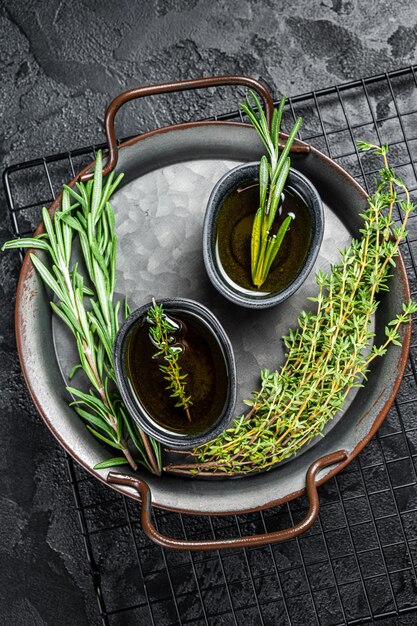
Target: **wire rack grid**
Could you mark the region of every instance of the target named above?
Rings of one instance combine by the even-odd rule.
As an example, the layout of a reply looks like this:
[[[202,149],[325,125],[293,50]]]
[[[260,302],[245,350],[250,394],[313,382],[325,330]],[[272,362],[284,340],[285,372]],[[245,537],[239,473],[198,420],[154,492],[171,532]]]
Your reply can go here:
[[[321,517],[304,536],[278,545],[213,553],[168,552],[151,543],[140,528],[138,504],[107,489],[67,457],[68,472],[102,622],[106,625],[208,625],[355,624],[379,621],[396,624],[401,615],[417,616],[417,342],[414,336],[406,373],[393,407],[376,437],[344,471],[320,488]],[[417,68],[411,67],[290,98],[286,110],[287,127],[297,114],[303,115],[303,138],[324,152],[347,170],[369,191],[378,165],[370,155],[359,155],[355,143],[360,139],[390,145],[391,164],[414,192],[417,188]],[[98,145],[12,165],[3,174],[12,227],[16,236],[29,235],[39,220],[41,206],[49,204],[63,183],[90,160]],[[155,522],[159,530],[187,538],[225,538],[280,529],[297,522],[306,513],[305,498],[263,512],[225,517],[196,517],[155,510]],[[410,220],[409,235],[402,249],[414,298],[417,291],[417,215]],[[239,119],[238,111],[213,119]]]

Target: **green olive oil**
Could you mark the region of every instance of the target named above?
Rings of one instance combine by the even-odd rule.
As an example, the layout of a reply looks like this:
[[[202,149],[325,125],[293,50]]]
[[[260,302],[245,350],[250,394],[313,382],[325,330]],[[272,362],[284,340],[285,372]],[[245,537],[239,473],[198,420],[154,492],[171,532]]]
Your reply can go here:
[[[257,182],[248,182],[238,186],[227,195],[218,213],[216,225],[216,261],[223,278],[233,288],[241,293],[263,296],[281,291],[291,283],[300,272],[309,249],[312,231],[311,215],[307,205],[298,193],[289,186],[284,188],[284,194],[271,235],[275,233],[288,214],[292,216],[292,221],[285,235],[280,249],[272,265],[267,278],[259,290],[254,286],[251,277],[251,238],[253,221],[259,202],[259,186]]]
[[[206,431],[216,424],[222,414],[228,398],[228,374],[222,349],[210,330],[203,321],[183,311],[177,313],[168,310],[168,317],[171,324],[178,329],[173,334],[175,338],[175,345],[181,351],[178,361],[182,373],[186,374],[186,393],[191,396],[190,421],[182,407],[175,407],[176,401],[170,395],[170,391],[166,389],[167,383],[159,367],[161,357],[154,359],[155,347],[149,335],[149,322],[145,320],[137,324],[130,335],[126,352],[126,371],[132,388],[138,401],[149,417],[159,428],[180,435],[197,435]]]

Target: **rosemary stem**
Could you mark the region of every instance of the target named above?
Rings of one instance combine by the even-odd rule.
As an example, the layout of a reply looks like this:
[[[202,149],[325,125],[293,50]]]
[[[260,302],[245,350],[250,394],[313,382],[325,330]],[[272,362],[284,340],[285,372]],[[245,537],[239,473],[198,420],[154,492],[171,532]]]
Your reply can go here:
[[[149,439],[146,433],[140,428],[139,432],[150,463],[154,473],[158,476],[162,475],[161,474],[161,470],[158,464],[153,451],[149,442]]]
[[[108,422],[112,429],[117,433],[118,431],[118,426],[116,418],[112,413],[108,402],[103,383],[98,373],[95,360],[87,342],[83,337],[81,340],[85,356],[89,364],[94,376],[99,394],[103,402],[107,409]],[[81,327],[81,321],[75,298],[73,287],[69,274],[68,266],[61,261],[60,266],[71,302],[73,315]],[[120,438],[120,443],[123,453],[133,470],[137,470],[137,465],[132,456],[128,448],[127,443],[124,438]],[[153,460],[153,455],[149,458]]]

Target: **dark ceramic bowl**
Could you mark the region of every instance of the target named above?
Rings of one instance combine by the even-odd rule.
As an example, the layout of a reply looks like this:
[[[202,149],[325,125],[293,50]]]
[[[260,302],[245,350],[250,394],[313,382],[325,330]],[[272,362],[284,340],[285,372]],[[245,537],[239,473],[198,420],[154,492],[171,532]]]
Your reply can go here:
[[[225,331],[215,316],[204,306],[192,300],[186,299],[162,299],[157,302],[163,305],[165,313],[174,317],[176,313],[181,320],[181,313],[196,320],[210,335],[224,362],[225,370],[225,378],[227,387],[224,402],[217,418],[212,421],[206,428],[191,435],[176,432],[165,425],[161,425],[152,417],[135,391],[129,379],[129,368],[127,362],[127,351],[131,335],[143,322],[152,303],[147,304],[133,311],[120,328],[115,341],[113,354],[117,385],[130,414],[145,432],[172,449],[189,449],[207,442],[213,439],[221,432],[227,428],[234,414],[237,387],[235,359],[231,343]]]
[[[299,272],[289,284],[279,291],[266,293],[240,288],[225,277],[216,257],[216,226],[218,213],[226,197],[239,186],[250,181],[258,182],[259,162],[250,162],[236,167],[225,174],[217,183],[211,193],[206,210],[203,228],[203,251],[204,261],[207,273],[214,287],[224,296],[232,302],[247,308],[263,309],[274,306],[284,301],[296,292],[311,272],[319,252],[324,232],[324,214],[320,195],[308,178],[291,167],[285,187],[298,193],[304,201],[310,213],[312,233],[308,250],[302,266]]]

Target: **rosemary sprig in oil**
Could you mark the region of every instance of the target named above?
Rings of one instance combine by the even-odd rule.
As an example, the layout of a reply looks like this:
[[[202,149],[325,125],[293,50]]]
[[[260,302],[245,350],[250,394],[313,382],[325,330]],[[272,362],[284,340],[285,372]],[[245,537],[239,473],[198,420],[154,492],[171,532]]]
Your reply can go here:
[[[189,421],[192,421],[190,410],[192,403],[191,396],[187,396],[186,389],[188,374],[183,372],[178,361],[182,350],[181,346],[176,345],[176,338],[171,334],[178,330],[178,329],[167,316],[162,305],[157,303],[153,298],[153,306],[148,309],[148,320],[150,324],[149,332],[153,343],[158,351],[153,355],[155,359],[162,357],[164,364],[160,363],[159,368],[164,375],[164,379],[168,382],[166,389],[172,392],[169,396],[176,399],[175,406],[183,409]]]
[[[122,178],[122,173],[115,180],[113,171],[103,182],[102,171],[102,155],[100,150],[97,154],[94,176],[87,184],[77,183],[75,189],[64,185],[60,210],[56,211],[52,221],[46,207],[42,212],[45,233],[32,238],[24,238],[6,242],[2,249],[22,248],[39,250],[45,253],[44,260],[34,253],[30,254],[31,261],[43,281],[51,290],[56,300],[51,302],[51,307],[73,333],[78,350],[80,361],[72,371],[70,377],[79,369],[83,371],[93,388],[87,394],[74,387],[67,388],[76,400],[70,404],[85,422],[88,429],[96,438],[123,454],[99,464],[95,468],[101,468],[128,463],[135,470],[139,461],[153,473],[161,474],[161,452],[159,443],[140,430],[128,413],[114,384],[115,378],[113,364],[112,348],[119,326],[119,318],[128,316],[129,310],[126,301],[121,314],[121,301],[114,303],[117,237],[114,230],[114,212],[109,200]],[[73,241],[78,236],[86,270],[72,260]],[[139,460],[134,459],[128,444],[128,438],[132,443]]]
[[[245,103],[240,105],[241,109],[247,114],[252,124],[257,131],[266,148],[269,155],[269,159],[264,155],[261,159],[259,169],[259,207],[256,212],[253,223],[251,239],[251,271],[252,281],[255,287],[260,288],[267,278],[271,267],[279,251],[283,240],[292,220],[292,216],[287,216],[279,226],[276,234],[272,234],[282,197],[283,190],[288,176],[291,164],[289,152],[301,125],[302,119],[298,117],[288,136],[287,141],[280,155],[279,152],[279,135],[286,98],[283,96],[278,108],[274,110],[270,129],[265,115],[256,94],[251,91],[251,95],[258,112],[258,116],[248,96]]]
[[[411,201],[407,187],[388,165],[388,146],[378,147],[361,141],[358,148],[378,154],[384,162],[377,188],[368,201],[368,206],[362,216],[364,220],[360,238],[353,240],[348,248],[341,252],[341,262],[332,266],[330,273],[317,272],[318,295],[312,299],[316,305],[316,311],[300,313],[297,327],[283,339],[287,350],[285,362],[278,371],[261,371],[261,388],[248,403],[251,407],[250,411],[236,420],[233,428],[227,430],[213,441],[194,450],[195,462],[187,465],[171,465],[166,469],[181,473],[214,475],[231,474],[246,474],[254,471],[265,470],[295,454],[300,448],[322,432],[323,428],[343,407],[347,395],[352,388],[362,386],[373,360],[385,354],[390,344],[401,345],[400,329],[403,324],[409,323],[411,315],[417,312],[417,306],[413,301],[403,304],[402,311],[385,328],[385,341],[369,348],[375,336],[370,327],[370,322],[378,307],[378,294],[389,289],[390,266],[394,266],[400,243],[407,235],[406,225],[409,214],[417,208]],[[396,204],[404,217],[400,226],[394,224],[393,213]]]

